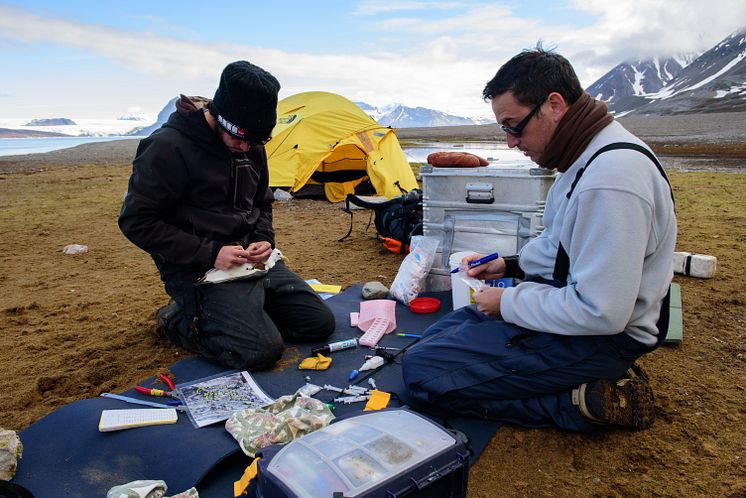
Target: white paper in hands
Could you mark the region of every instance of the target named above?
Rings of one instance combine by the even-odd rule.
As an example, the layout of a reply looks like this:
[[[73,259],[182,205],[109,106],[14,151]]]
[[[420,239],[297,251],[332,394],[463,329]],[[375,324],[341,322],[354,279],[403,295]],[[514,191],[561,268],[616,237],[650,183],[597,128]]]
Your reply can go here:
[[[214,268],[207,271],[204,276],[199,279],[195,285],[208,284],[212,284],[235,280],[244,279],[258,278],[264,275],[275,265],[277,261],[283,258],[282,254],[276,247],[271,253],[268,259],[264,264],[256,263],[249,263],[239,266],[235,266],[227,270],[221,270]]]
[[[460,279],[475,292],[478,292],[486,286],[485,282],[481,280],[476,279],[465,274],[461,274]]]

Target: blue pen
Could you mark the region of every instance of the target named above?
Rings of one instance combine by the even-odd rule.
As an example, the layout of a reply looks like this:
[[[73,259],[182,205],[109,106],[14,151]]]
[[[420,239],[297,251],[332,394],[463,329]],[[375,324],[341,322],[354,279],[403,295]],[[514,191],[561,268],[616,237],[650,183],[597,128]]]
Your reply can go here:
[[[477,260],[469,262],[468,266],[471,268],[481,265],[499,258],[499,254],[496,252],[483,257]],[[456,273],[463,270],[461,267],[450,270],[450,273]]]

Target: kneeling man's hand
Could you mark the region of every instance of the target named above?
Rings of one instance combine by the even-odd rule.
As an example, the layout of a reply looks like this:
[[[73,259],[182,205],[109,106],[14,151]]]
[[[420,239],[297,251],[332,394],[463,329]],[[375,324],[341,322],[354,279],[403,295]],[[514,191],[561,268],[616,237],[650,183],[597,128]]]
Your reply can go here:
[[[486,315],[496,317],[500,315],[500,310],[501,298],[504,288],[492,287],[484,287],[479,291],[474,293],[473,298],[478,310]]]
[[[223,246],[219,251],[214,264],[214,268],[221,270],[227,270],[235,266],[239,266],[251,261],[249,259],[251,254],[240,245],[233,245],[231,246]]]
[[[270,243],[266,241],[261,241],[259,242],[252,243],[245,249],[248,253],[248,261],[254,263],[262,263],[267,261],[270,256],[272,251],[272,247]]]

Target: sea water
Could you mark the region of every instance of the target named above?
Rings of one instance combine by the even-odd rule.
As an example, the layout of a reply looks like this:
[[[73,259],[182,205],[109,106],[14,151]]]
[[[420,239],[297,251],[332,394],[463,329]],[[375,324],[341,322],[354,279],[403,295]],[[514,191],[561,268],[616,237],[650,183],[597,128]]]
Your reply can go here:
[[[418,145],[403,148],[406,157],[409,162],[426,163],[428,154],[435,152],[468,152],[479,156],[493,163],[501,161],[526,160],[523,154],[516,150],[510,149],[503,143],[473,142],[446,143],[440,142],[424,142]],[[48,152],[68,148],[87,143],[94,143],[126,139],[139,139],[144,138],[137,136],[111,136],[99,137],[43,137],[21,138],[0,138],[0,156],[18,155]]]
[[[103,142],[126,139],[140,139],[144,137],[136,136],[106,136],[104,137],[60,137],[6,138],[0,139],[0,156],[18,155],[25,154],[41,153],[68,148],[83,144]]]

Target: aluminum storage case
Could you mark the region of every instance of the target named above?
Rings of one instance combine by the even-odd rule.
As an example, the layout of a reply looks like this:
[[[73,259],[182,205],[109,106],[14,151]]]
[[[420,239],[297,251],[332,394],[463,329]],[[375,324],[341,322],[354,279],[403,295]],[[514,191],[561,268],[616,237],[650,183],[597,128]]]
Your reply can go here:
[[[507,255],[516,254],[527,242],[543,230],[543,213],[547,194],[555,178],[555,171],[536,167],[535,163],[525,161],[501,161],[499,165],[474,168],[443,168],[427,165],[420,168],[423,190],[423,235],[438,237],[441,241],[430,276],[449,276],[449,256],[454,252],[469,251]],[[450,287],[450,279],[429,278],[426,290],[441,290]]]

